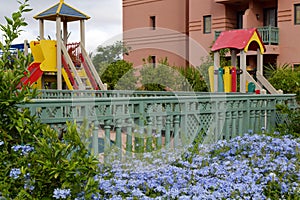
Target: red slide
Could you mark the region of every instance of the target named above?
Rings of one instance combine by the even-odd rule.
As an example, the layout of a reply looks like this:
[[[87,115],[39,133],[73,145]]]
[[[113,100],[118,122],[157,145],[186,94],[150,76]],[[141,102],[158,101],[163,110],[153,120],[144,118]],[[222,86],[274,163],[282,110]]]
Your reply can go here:
[[[35,63],[35,62],[29,65],[28,69],[30,76],[25,76],[21,79],[21,83],[24,85],[31,84],[35,82],[42,76],[43,72],[40,68],[40,63]],[[19,84],[18,89],[20,86]]]

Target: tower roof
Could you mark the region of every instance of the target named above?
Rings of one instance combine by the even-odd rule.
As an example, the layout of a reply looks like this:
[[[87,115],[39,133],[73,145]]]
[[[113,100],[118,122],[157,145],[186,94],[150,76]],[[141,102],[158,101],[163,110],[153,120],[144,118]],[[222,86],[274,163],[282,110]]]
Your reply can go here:
[[[60,2],[43,11],[35,16],[33,17],[36,19],[43,19],[45,20],[56,21],[56,17],[59,16],[60,16],[62,21],[70,22],[84,19],[86,20],[90,18],[89,16],[76,9],[69,5],[64,2],[64,0],[60,0]]]

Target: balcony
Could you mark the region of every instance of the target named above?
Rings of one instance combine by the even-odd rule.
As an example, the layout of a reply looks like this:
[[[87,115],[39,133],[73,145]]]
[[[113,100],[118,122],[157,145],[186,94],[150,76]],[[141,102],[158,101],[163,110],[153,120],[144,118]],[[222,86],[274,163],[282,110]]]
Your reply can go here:
[[[267,45],[279,45],[279,28],[277,27],[267,26],[263,26],[265,27],[261,27],[257,28],[258,31],[261,37],[264,44]],[[215,31],[215,40],[217,39],[221,32],[222,31]]]

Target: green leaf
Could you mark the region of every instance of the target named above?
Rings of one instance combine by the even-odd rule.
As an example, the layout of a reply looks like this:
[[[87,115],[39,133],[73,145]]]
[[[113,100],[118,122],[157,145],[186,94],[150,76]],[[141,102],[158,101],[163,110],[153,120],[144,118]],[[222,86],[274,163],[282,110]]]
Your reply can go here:
[[[5,18],[8,24],[11,25],[13,24],[13,20],[12,20],[9,18],[5,16]]]

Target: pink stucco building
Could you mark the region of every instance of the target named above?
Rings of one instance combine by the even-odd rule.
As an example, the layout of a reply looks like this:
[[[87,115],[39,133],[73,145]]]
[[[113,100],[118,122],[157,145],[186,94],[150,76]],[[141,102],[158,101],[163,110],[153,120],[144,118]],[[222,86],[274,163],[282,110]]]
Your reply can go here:
[[[124,40],[126,44],[132,48],[132,51],[124,58],[138,66],[142,64],[144,59],[149,57],[150,61],[155,62],[166,57],[171,65],[184,66],[189,63],[193,65],[199,65],[203,59],[207,56],[214,41],[220,32],[224,30],[248,28],[257,28],[266,47],[266,52],[264,55],[264,63],[291,64],[295,67],[300,66],[300,40],[298,39],[300,34],[300,0],[123,0],[123,22]],[[251,51],[246,64],[252,65]]]

